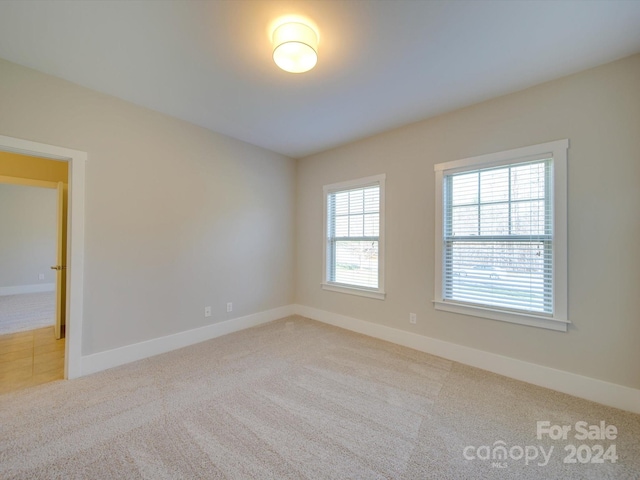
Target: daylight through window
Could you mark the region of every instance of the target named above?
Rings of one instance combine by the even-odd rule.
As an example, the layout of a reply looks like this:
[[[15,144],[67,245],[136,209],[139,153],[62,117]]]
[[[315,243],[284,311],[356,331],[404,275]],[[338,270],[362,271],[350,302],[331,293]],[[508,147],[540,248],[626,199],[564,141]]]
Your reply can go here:
[[[329,286],[353,288],[378,292],[382,292],[381,271],[381,240],[382,194],[384,177],[378,176],[358,181],[332,185],[325,187],[326,228],[325,256],[326,260],[325,284]]]
[[[435,309],[564,331],[569,323],[567,318],[566,197],[566,167],[568,139],[449,162],[435,165],[436,179],[436,224]]]
[[[444,181],[444,298],[467,302],[535,312],[552,313],[552,283],[553,239],[552,202],[550,184],[551,158],[535,162],[447,175]]]

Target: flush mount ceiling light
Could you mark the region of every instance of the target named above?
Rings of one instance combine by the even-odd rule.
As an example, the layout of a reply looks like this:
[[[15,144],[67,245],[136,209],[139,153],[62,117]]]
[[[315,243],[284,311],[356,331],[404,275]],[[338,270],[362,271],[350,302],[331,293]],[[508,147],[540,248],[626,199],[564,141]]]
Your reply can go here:
[[[272,33],[273,49],[273,59],[277,66],[286,71],[292,73],[302,73],[310,70],[317,64],[317,52],[318,36],[315,30],[306,24],[299,22],[290,22],[279,25]]]

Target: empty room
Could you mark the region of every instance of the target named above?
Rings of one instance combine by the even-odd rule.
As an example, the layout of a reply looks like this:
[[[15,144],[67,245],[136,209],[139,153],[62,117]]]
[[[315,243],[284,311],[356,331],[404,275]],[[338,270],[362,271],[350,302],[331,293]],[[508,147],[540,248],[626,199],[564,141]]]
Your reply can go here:
[[[640,479],[640,1],[347,0],[128,0],[3,0],[0,9],[0,479]]]

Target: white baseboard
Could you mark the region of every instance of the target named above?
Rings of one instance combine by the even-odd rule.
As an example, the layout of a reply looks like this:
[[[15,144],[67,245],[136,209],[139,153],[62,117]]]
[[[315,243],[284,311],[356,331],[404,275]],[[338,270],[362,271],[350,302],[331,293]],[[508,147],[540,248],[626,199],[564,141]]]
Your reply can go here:
[[[440,340],[303,305],[288,305],[282,307],[146,341],[82,357],[81,375],[86,375],[181,348],[214,338],[296,314],[325,323],[411,348],[485,370],[613,407],[640,414],[640,390],[488,352]]]
[[[45,284],[40,284],[24,285],[14,286],[0,287],[0,296],[13,295],[20,294],[33,293],[50,292],[55,291],[55,283],[49,283]]]
[[[81,357],[81,376],[90,374],[167,352],[208,340],[231,333],[289,316],[294,314],[292,304],[266,311],[220,322],[194,329],[118,348]]]
[[[631,412],[640,413],[640,390],[548,367],[440,340],[334,313],[301,305],[294,305],[294,313],[315,320],[421,351],[512,378]]]

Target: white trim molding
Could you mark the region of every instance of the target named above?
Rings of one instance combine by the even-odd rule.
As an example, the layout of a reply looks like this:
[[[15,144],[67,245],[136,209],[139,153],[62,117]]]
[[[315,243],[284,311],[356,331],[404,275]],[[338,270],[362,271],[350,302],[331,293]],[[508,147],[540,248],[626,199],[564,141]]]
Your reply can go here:
[[[640,414],[640,390],[524,361],[501,355],[464,346],[342,315],[302,305],[294,305],[294,312],[298,315],[417,350],[515,379],[620,409]]]
[[[360,288],[349,286],[344,286],[344,287],[339,284],[333,283],[324,283],[320,286],[325,290],[342,293],[361,296],[375,299],[384,300],[386,296],[386,293],[368,289],[364,288]]]
[[[569,321],[530,314],[521,313],[513,314],[509,312],[491,309],[476,305],[471,306],[448,301],[434,301],[434,308],[438,310],[444,311],[482,318],[486,318],[496,320],[559,331],[566,332],[570,323]]]
[[[295,314],[292,304],[273,309],[216,323],[209,325],[121,347],[85,356],[82,361],[82,376],[94,373],[171,351],[269,322]]]
[[[34,293],[51,292],[55,291],[55,283],[48,283],[46,284],[40,284],[24,285],[14,286],[0,287],[0,296],[14,295],[30,293]]]

